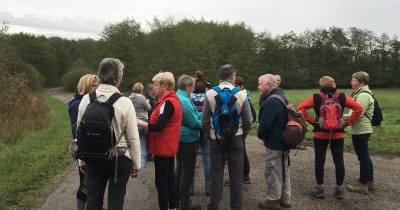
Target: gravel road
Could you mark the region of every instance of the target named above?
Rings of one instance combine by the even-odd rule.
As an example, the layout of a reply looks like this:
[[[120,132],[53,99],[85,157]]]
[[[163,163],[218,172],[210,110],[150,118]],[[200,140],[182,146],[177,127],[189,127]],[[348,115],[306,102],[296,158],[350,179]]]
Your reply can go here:
[[[291,161],[292,205],[292,210],[309,209],[317,209],[321,210],[330,209],[361,209],[365,210],[390,209],[400,209],[400,157],[391,158],[376,156],[372,157],[375,169],[375,179],[377,186],[377,190],[365,195],[345,191],[345,199],[341,200],[334,199],[334,188],[335,184],[334,173],[334,167],[331,154],[328,150],[327,154],[325,168],[325,177],[326,195],[324,199],[312,198],[311,191],[315,185],[314,170],[314,153],[312,147],[307,147],[303,150],[293,150],[290,155]],[[258,201],[262,200],[265,193],[265,179],[264,175],[265,155],[265,149],[261,141],[250,135],[246,140],[246,145],[251,165],[251,171],[250,175],[252,183],[248,185],[244,185],[243,200],[243,209],[248,210],[258,209],[257,205]],[[154,183],[154,169],[153,162],[149,162],[146,168],[142,169],[139,178],[130,178],[128,185],[124,209],[158,209],[156,189]],[[71,162],[64,172],[54,179],[54,191],[49,194],[47,198],[43,198],[43,203],[39,209],[45,210],[66,209],[64,210],[76,209],[75,200],[75,195],[78,185],[79,180],[76,163]],[[196,168],[195,183],[196,188],[192,198],[193,202],[201,204],[204,210],[208,202],[209,197],[205,195],[202,182],[203,178],[201,155],[198,158],[199,168]],[[357,178],[359,171],[359,165],[356,156],[352,153],[344,153],[346,172],[345,183],[349,183]],[[63,101],[70,99],[71,95],[60,94],[59,89],[49,89],[47,93]],[[220,205],[220,209],[229,209],[229,187],[224,187],[224,195]],[[227,170],[225,170],[225,177],[227,178]]]

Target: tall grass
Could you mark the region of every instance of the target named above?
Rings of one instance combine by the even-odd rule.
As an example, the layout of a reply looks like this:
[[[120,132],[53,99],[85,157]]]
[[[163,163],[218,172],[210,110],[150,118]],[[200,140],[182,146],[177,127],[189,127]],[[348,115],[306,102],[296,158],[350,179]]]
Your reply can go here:
[[[47,128],[29,134],[20,139],[15,143],[1,149],[0,150],[0,209],[8,208],[11,206],[21,209],[29,209],[34,207],[40,197],[46,194],[46,189],[49,185],[49,181],[58,173],[65,168],[66,165],[71,162],[71,156],[66,152],[65,141],[66,136],[69,136],[70,130],[66,104],[55,99],[45,96],[45,100],[50,108],[50,122]],[[41,118],[41,115],[37,115],[37,119]]]
[[[381,126],[375,127],[373,133],[370,138],[369,143],[370,151],[376,154],[400,155],[400,104],[399,106],[400,98],[400,89],[371,89],[379,102],[383,112],[384,118]],[[290,102],[291,103],[296,105],[300,102],[311,96],[320,90],[316,89],[308,89],[306,90],[284,90],[285,94]],[[258,111],[259,107],[258,106],[259,95],[257,91],[253,90],[252,93],[252,101]],[[348,150],[352,150],[351,134],[347,132],[346,133],[345,145]],[[310,145],[312,144],[312,139],[311,134],[312,126],[308,126],[308,130],[306,139],[304,143]],[[351,89],[342,89],[341,91],[351,95]],[[253,130],[258,127],[256,123]],[[310,113],[314,113],[313,110],[309,110]]]
[[[39,96],[33,93],[23,85],[24,81],[21,81],[21,85],[18,84],[10,86],[7,91],[2,91],[1,97],[2,99],[0,103],[0,122],[2,122],[0,125],[0,149],[9,144],[17,143],[15,142],[26,133],[44,128],[48,122],[48,106]]]

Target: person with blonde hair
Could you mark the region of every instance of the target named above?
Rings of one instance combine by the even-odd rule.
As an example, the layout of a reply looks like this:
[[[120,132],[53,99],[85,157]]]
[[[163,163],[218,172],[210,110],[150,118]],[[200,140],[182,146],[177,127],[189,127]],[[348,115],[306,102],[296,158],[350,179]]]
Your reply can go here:
[[[70,149],[74,156],[75,159],[74,153],[76,149],[76,132],[77,124],[76,124],[78,113],[78,109],[82,99],[84,95],[95,90],[99,84],[99,79],[97,75],[91,74],[85,74],[79,79],[76,89],[75,97],[68,102],[68,110],[71,123],[73,140]],[[84,182],[85,175],[79,169],[80,182],[79,187],[76,195],[77,201],[77,210],[84,210],[87,197],[87,187]]]
[[[132,89],[133,93],[129,96],[135,108],[136,114],[137,119],[148,122],[148,113],[151,109],[151,106],[144,95],[143,96],[143,91],[144,87],[143,87],[142,83],[138,82],[133,85]],[[147,129],[145,129],[141,127],[138,127],[139,131],[141,150],[141,163],[142,167],[145,167],[146,165],[148,153],[147,150]]]
[[[178,146],[180,137],[180,133],[182,118],[182,107],[179,99],[174,90],[175,86],[175,80],[173,74],[170,72],[160,72],[154,76],[152,80],[154,84],[154,95],[158,98],[148,123],[144,121],[139,120],[137,125],[148,129],[149,133],[148,142],[148,151],[154,155],[155,179],[155,184],[157,189],[159,209],[162,210],[175,209],[178,205],[177,189],[175,173],[175,157],[178,151]]]
[[[324,187],[324,170],[325,158],[328,145],[330,145],[331,152],[335,167],[336,173],[336,178],[335,197],[342,200],[344,196],[343,184],[345,175],[345,169],[343,156],[344,140],[345,134],[344,127],[353,124],[361,114],[363,110],[363,107],[351,98],[351,97],[339,92],[336,88],[335,80],[329,76],[324,76],[319,79],[319,84],[321,88],[320,92],[313,95],[302,102],[297,106],[298,110],[303,112],[305,118],[308,123],[314,126],[313,132],[313,136],[315,159],[315,176],[317,184],[313,193],[314,196],[318,198],[324,198],[325,194]],[[341,106],[341,112],[339,118],[343,118],[343,111],[346,107],[351,109],[352,113],[344,122],[341,128],[336,130],[329,130],[325,129],[319,124],[320,112],[320,107],[322,106],[323,100],[327,100],[330,98]],[[316,118],[311,117],[307,110],[312,108],[314,109]]]

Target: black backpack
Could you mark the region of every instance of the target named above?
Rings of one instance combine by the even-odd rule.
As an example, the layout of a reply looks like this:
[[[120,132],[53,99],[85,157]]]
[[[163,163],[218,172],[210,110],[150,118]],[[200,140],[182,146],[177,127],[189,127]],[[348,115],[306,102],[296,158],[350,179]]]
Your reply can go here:
[[[119,99],[122,95],[119,93],[115,93],[105,102],[101,102],[95,99],[97,98],[95,91],[89,94],[90,101],[82,117],[77,130],[77,143],[78,147],[77,152],[77,158],[81,159],[88,163],[93,164],[104,163],[108,159],[110,159],[110,151],[116,146],[116,139],[112,125],[112,121],[114,114],[114,110],[113,103]]]
[[[371,92],[365,90],[360,92],[361,93],[366,93],[372,96],[374,101],[374,107],[373,114],[372,118],[368,117],[364,112],[364,114],[369,120],[370,121],[372,126],[380,126],[382,121],[383,121],[383,116],[382,111],[379,104],[377,100]]]

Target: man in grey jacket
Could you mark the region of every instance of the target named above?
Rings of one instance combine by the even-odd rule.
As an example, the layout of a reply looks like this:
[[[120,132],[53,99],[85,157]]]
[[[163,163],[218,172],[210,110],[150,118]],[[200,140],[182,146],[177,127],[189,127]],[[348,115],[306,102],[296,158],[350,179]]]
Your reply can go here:
[[[218,209],[220,200],[221,200],[223,191],[223,181],[225,160],[227,159],[228,163],[231,199],[230,200],[231,210],[242,209],[242,191],[244,150],[244,139],[250,131],[252,120],[251,110],[246,93],[241,90],[235,94],[236,100],[237,112],[240,118],[239,123],[239,128],[236,134],[231,138],[225,138],[216,134],[212,125],[212,116],[215,111],[216,105],[215,97],[218,93],[212,89],[206,92],[206,94],[202,118],[202,124],[205,140],[211,140],[210,150],[211,162],[211,191],[210,202],[208,205],[208,209]],[[220,82],[218,86],[222,89],[227,88],[231,90],[235,87],[234,83],[236,76],[236,70],[232,65],[227,64],[220,67],[219,72]]]

